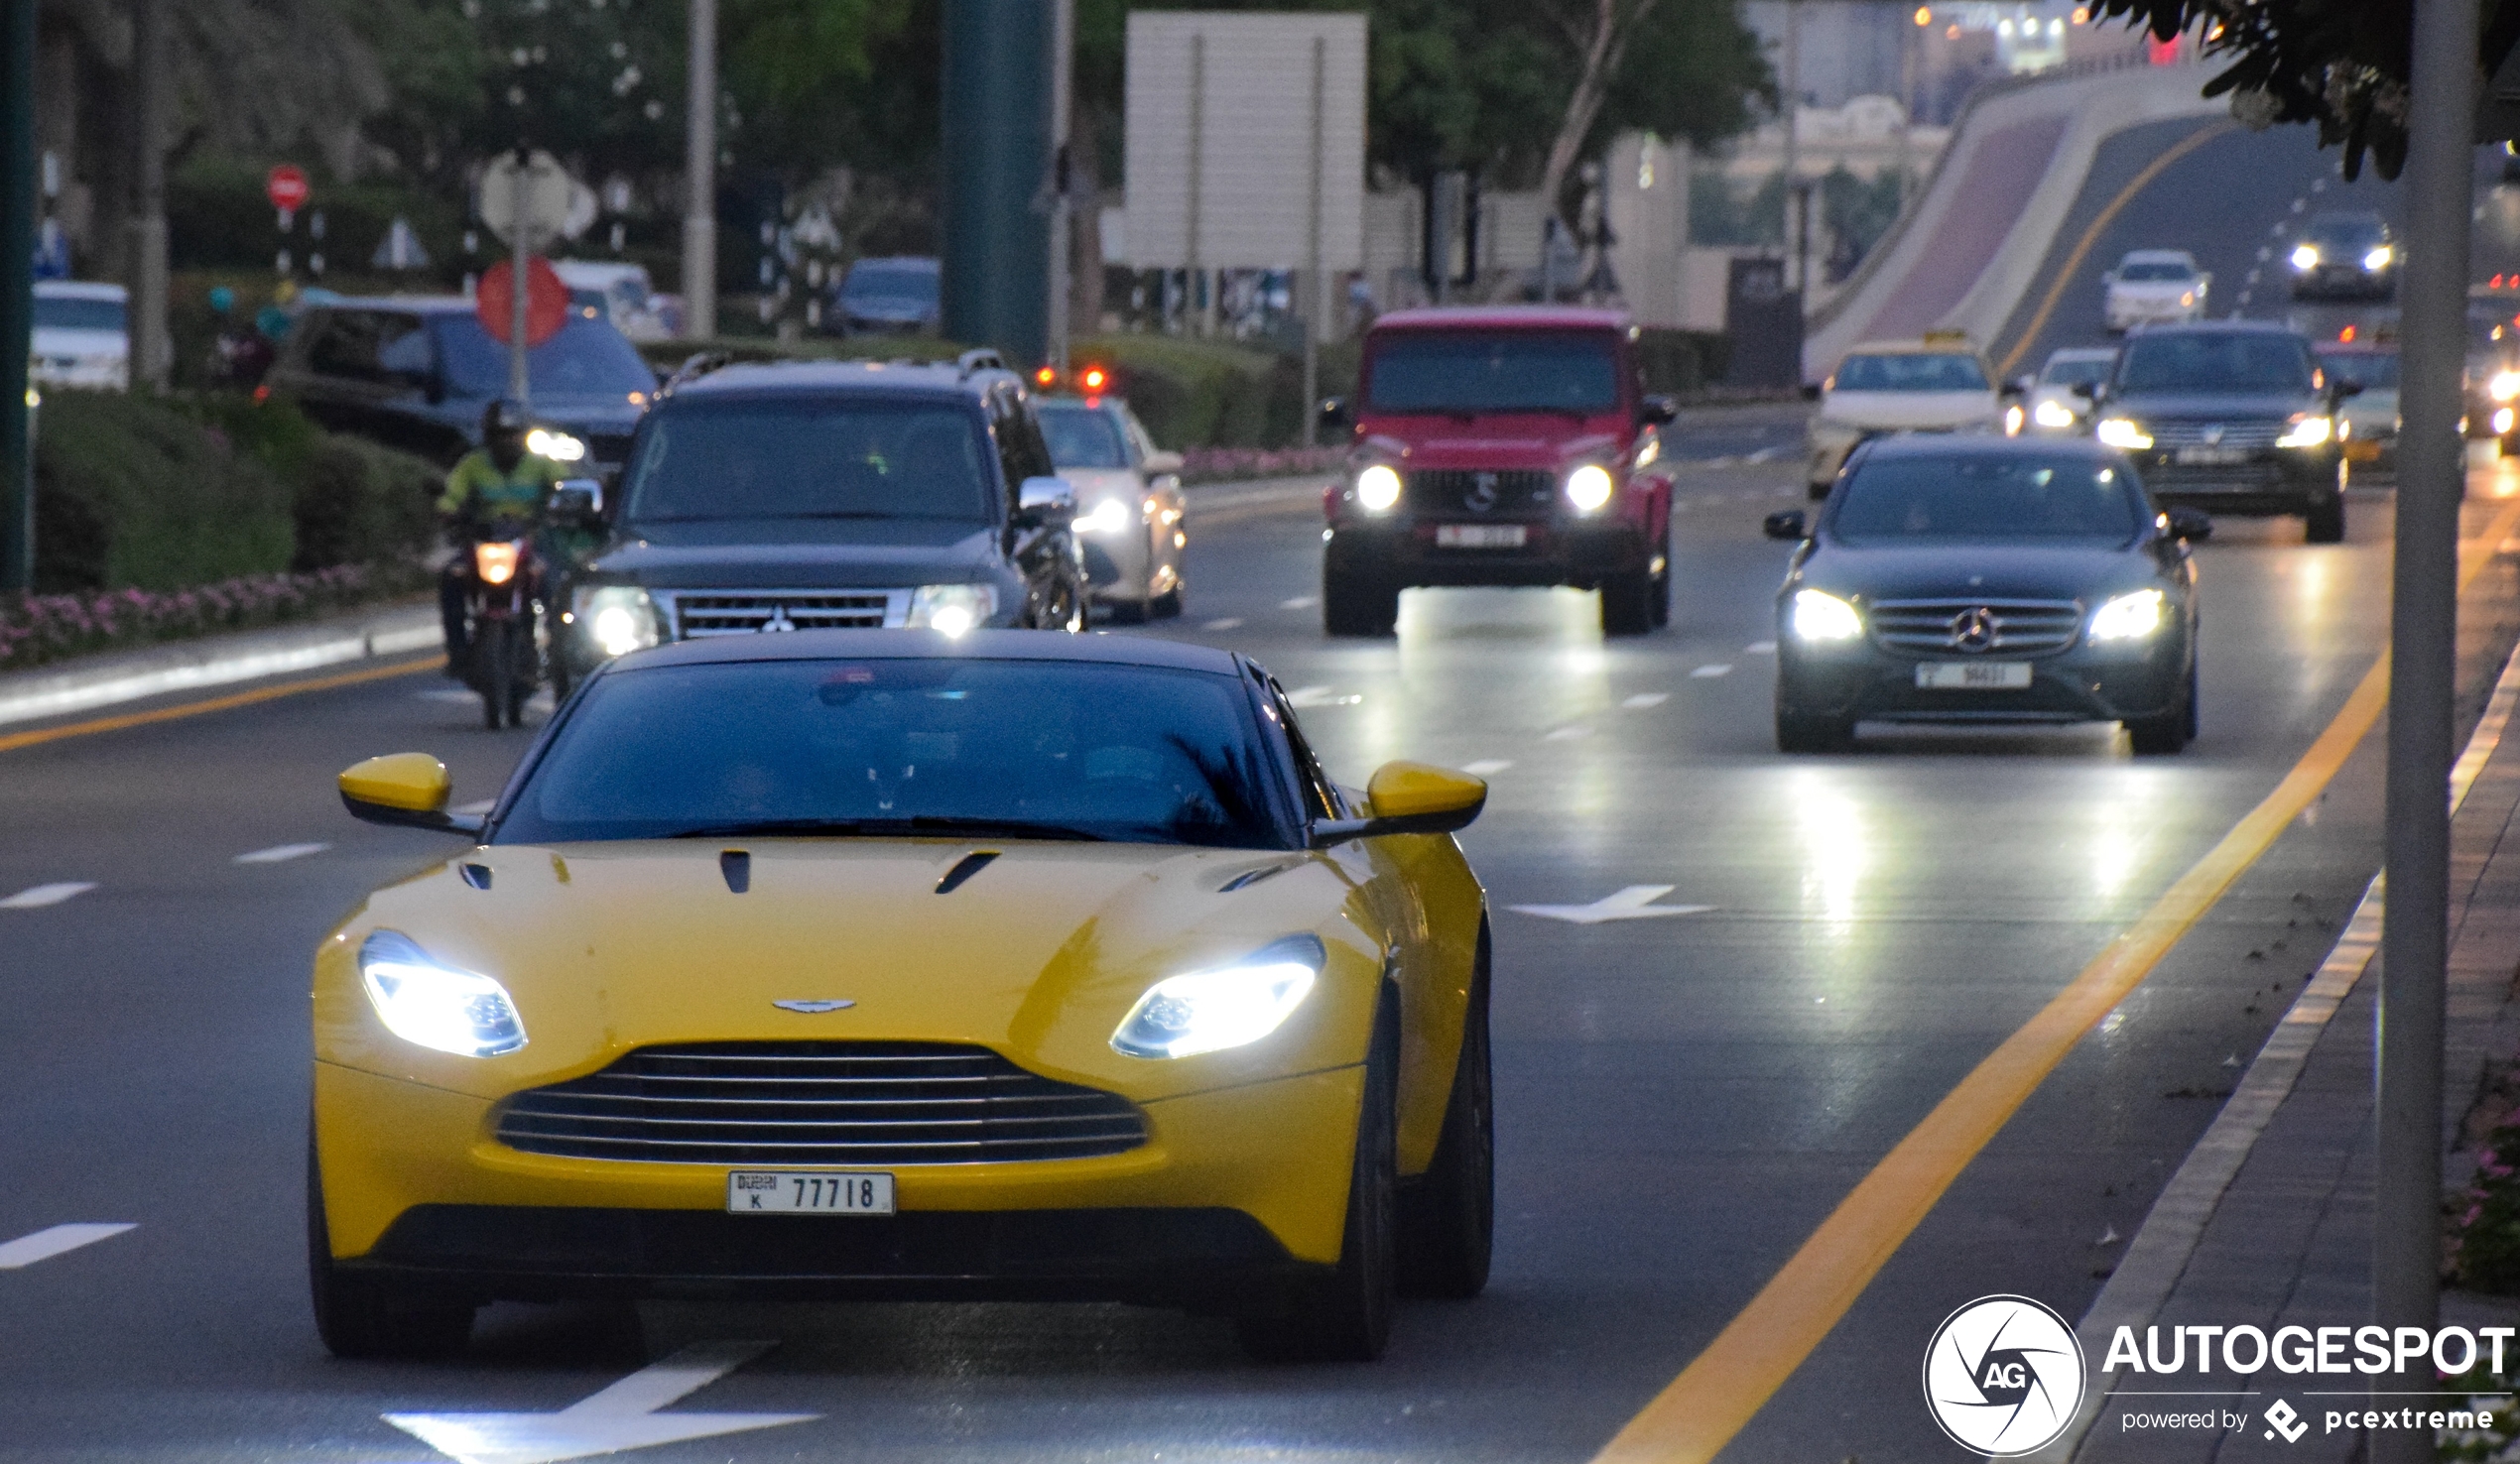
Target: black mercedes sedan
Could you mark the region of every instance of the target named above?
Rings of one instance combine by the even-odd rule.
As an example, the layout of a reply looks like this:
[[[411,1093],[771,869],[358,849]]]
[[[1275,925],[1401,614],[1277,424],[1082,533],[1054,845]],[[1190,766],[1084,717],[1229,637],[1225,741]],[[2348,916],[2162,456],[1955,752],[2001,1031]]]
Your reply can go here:
[[[2240,516],[2300,515],[2310,543],[2338,543],[2345,537],[2342,459],[2334,423],[2339,403],[2359,386],[2324,374],[2306,337],[2278,323],[2224,320],[2142,330],[2127,342],[2092,414],[2099,442],[2127,453],[2157,501]]]
[[[1783,752],[1825,752],[1847,746],[1858,721],[2027,723],[2123,722],[2139,755],[2177,753],[2197,734],[2197,581],[2188,542],[2210,534],[2210,519],[2191,509],[2158,510],[2125,454],[2089,440],[1924,436],[1876,439],[1856,449],[1814,521],[1797,509],[1768,516],[1768,536],[1801,541],[1777,599],[1776,738]]]

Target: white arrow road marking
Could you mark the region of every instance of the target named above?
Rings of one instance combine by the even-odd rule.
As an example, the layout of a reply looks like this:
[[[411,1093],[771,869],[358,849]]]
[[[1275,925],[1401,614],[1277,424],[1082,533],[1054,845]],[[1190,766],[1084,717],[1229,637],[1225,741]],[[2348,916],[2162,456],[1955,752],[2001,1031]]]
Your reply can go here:
[[[810,1413],[663,1413],[656,1411],[714,1382],[776,1345],[761,1341],[722,1341],[697,1343],[555,1413],[399,1413],[382,1415],[384,1420],[466,1464],[542,1464],[811,1420],[821,1415]]]
[[[235,856],[234,862],[241,864],[271,864],[289,861],[322,852],[330,848],[328,843],[311,842],[279,845]]]
[[[0,1245],[0,1270],[19,1269],[136,1228],[130,1223],[79,1223],[57,1225]]]
[[[19,910],[40,908],[59,904],[98,887],[94,882],[65,882],[35,886],[0,901],[0,910]]]
[[[1461,771],[1482,778],[1490,777],[1508,770],[1515,765],[1512,760],[1489,759],[1470,762],[1463,765]]]
[[[1640,885],[1627,887],[1590,905],[1516,905],[1509,908],[1516,912],[1582,924],[1691,915],[1712,911],[1716,907],[1701,905],[1677,906],[1656,906],[1653,902],[1670,893],[1674,886]]]

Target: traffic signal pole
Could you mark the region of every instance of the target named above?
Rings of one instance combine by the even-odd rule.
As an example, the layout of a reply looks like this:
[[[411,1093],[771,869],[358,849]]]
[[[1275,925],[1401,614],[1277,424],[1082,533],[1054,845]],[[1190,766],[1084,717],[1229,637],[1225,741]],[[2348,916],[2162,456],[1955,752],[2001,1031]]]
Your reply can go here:
[[[34,84],[38,0],[0,0],[0,590],[31,590],[34,580],[33,419],[28,402],[37,183],[34,129]]]
[[[682,279],[686,337],[704,339],[716,334],[716,224],[715,219],[717,0],[690,0],[687,125],[687,194],[683,233]]]
[[[132,388],[166,389],[172,360],[168,229],[165,205],[166,121],[168,96],[168,0],[134,0],[134,39],[135,205],[129,227],[128,287],[130,294],[128,367]]]

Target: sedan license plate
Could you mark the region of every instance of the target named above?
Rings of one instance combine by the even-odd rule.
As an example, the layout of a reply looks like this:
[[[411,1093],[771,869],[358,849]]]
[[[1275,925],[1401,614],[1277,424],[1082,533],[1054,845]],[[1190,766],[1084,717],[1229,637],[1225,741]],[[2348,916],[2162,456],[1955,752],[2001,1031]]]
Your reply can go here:
[[[1919,688],[1975,690],[2026,688],[2032,684],[2033,670],[2030,664],[2018,662],[1941,662],[1920,664],[1916,668],[1916,684]]]
[[[2246,448],[2205,445],[2191,445],[2178,448],[2174,455],[2175,462],[2184,465],[2224,465],[2240,463],[2247,460],[2249,453]]]
[[[2381,445],[2377,440],[2349,440],[2345,445],[2343,454],[2349,461],[2362,462],[2376,461],[2380,455]]]
[[[1525,547],[1527,531],[1525,525],[1441,524],[1436,527],[1436,545],[1441,548],[1484,549],[1520,549]]]
[[[891,1216],[895,1211],[895,1176],[888,1172],[783,1171],[735,1171],[728,1174],[726,1208],[729,1213],[800,1213]]]

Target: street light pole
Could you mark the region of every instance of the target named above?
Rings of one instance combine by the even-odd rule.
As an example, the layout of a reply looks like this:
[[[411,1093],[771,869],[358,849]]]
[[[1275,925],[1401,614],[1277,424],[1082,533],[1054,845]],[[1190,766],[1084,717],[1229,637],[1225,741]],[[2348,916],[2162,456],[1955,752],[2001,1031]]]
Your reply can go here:
[[[38,0],[0,0],[0,589],[32,590],[34,578],[33,420],[28,398],[32,323],[33,254],[36,225],[36,172],[33,101]]]
[[[1054,0],[1050,91],[1051,216],[1047,312],[1048,358],[1064,381],[1070,366],[1072,230],[1071,136],[1074,18],[1074,0]]]
[[[715,168],[717,147],[715,134],[717,0],[690,0],[687,125],[687,193],[684,223],[682,276],[686,337],[706,339],[716,334],[716,274]]]
[[[2401,285],[2404,426],[2395,509],[2385,851],[2386,887],[2377,1045],[2376,1147],[2372,1320],[2383,1327],[2432,1327],[2437,1323],[2450,823],[2448,789],[2453,744],[2458,517],[2466,464],[2458,423],[2471,215],[2473,127],[2478,56],[2478,0],[2416,0],[2408,119],[2407,208],[2408,260]],[[2372,1464],[2412,1464],[2435,1457],[2431,1430],[2372,1430]],[[2375,1390],[2430,1390],[2430,1355],[2411,1372],[2373,1379]]]
[[[130,312],[129,370],[131,385],[165,389],[170,365],[168,228],[165,207],[165,122],[167,107],[167,0],[134,0],[135,164],[136,199],[129,230],[129,265]]]

